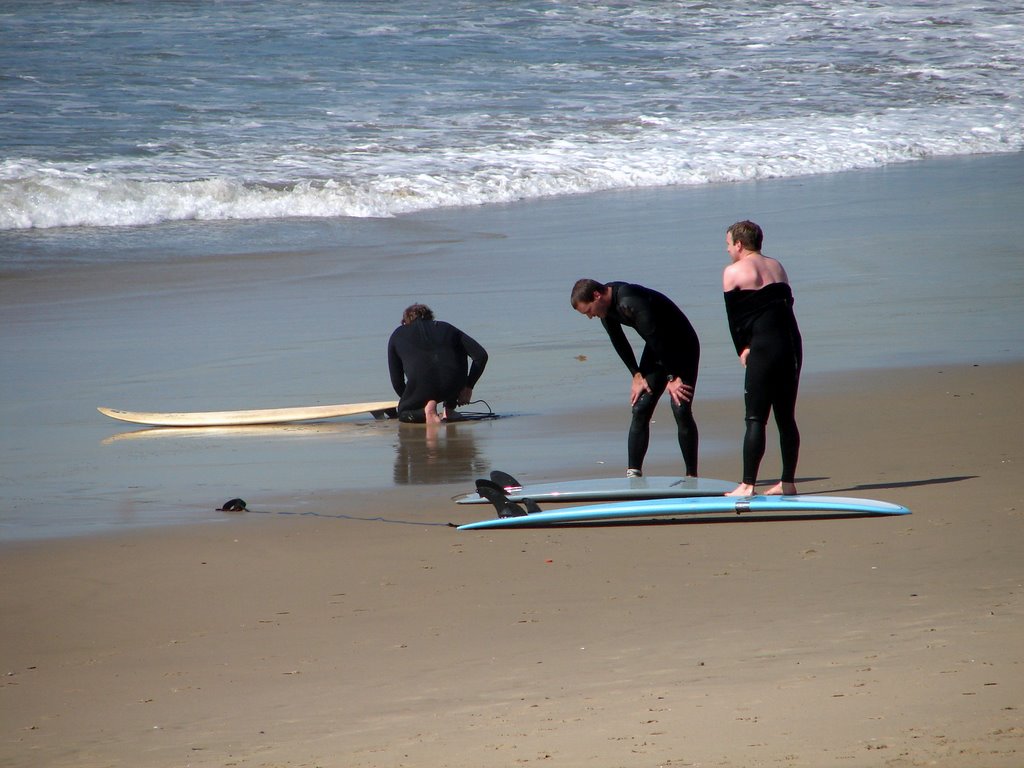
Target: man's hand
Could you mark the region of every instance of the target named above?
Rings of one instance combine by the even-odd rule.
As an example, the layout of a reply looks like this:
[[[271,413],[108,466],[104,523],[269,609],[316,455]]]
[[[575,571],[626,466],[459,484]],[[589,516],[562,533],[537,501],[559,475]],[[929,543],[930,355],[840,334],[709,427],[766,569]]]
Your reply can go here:
[[[633,375],[630,395],[631,401],[631,405],[635,405],[641,396],[645,393],[649,393],[652,391],[644,376],[639,372]]]
[[[692,402],[694,391],[694,387],[679,378],[674,378],[667,383],[666,390],[668,391],[673,403],[679,405],[685,402],[687,403]]]

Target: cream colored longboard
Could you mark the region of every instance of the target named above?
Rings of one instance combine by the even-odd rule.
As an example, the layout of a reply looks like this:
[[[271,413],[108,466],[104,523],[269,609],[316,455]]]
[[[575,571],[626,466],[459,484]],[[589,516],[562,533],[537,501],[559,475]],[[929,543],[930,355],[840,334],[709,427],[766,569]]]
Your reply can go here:
[[[284,423],[324,419],[367,413],[379,418],[398,407],[397,401],[381,401],[360,403],[228,411],[162,413],[158,412],[137,412],[101,407],[97,408],[102,414],[121,421],[156,426],[189,427],[209,427],[255,425]]]

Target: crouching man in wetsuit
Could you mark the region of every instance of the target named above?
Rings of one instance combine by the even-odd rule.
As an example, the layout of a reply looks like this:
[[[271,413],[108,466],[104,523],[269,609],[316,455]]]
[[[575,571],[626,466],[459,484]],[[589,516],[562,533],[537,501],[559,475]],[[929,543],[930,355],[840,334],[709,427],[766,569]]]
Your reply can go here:
[[[575,283],[571,295],[572,307],[589,318],[600,318],[614,348],[633,377],[630,394],[632,418],[628,439],[628,460],[627,477],[640,477],[650,438],[650,423],[656,405],[663,392],[668,391],[677,427],[678,438],[687,476],[698,476],[698,429],[692,413],[692,401],[697,380],[700,350],[699,339],[689,320],[676,304],[659,292],[642,286],[621,282],[601,283],[591,279],[581,279]],[[639,364],[623,330],[623,325],[635,329],[645,343]]]
[[[432,310],[424,304],[413,304],[404,311],[401,325],[392,333],[388,345],[388,363],[392,385],[399,398],[398,413],[400,421],[418,423],[440,423],[442,419],[438,412],[438,405],[443,404],[445,421],[458,419],[455,407],[471,402],[473,389],[483,372],[488,359],[487,351],[475,340],[451,324],[435,320]]]

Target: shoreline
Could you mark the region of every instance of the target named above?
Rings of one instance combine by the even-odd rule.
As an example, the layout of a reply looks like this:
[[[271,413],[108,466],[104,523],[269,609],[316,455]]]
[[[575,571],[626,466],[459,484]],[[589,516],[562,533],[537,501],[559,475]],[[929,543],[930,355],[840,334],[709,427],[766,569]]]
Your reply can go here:
[[[304,489],[293,482],[283,489],[232,483],[209,489],[201,507],[194,499],[175,508],[170,500],[151,500],[148,520],[125,517],[95,524],[87,514],[79,526],[56,531],[10,527],[0,539],[0,551],[21,545],[96,538],[196,526],[219,526],[227,520],[217,509],[223,501],[239,496],[247,500],[250,510],[273,508],[276,514],[305,514],[302,509],[332,497],[343,510],[355,511],[358,504],[376,505],[392,493],[414,505],[424,500],[429,505],[472,488],[475,479],[499,468],[531,483],[618,476],[622,470],[629,408],[602,405],[551,413],[512,414],[492,421],[447,425],[430,432],[422,426],[350,418],[314,423],[236,428],[158,429],[130,429],[105,437],[104,446],[139,452],[178,443],[201,447],[207,442],[229,446],[235,441],[265,441],[302,446],[313,454],[337,443],[376,446],[363,449],[368,456],[389,461],[390,477],[358,483],[314,482]],[[970,365],[952,364],[820,373],[803,376],[797,414],[805,403],[881,390],[890,379],[906,383],[917,378],[941,377],[945,372],[996,371],[993,376],[1024,379],[1021,360]],[[698,397],[695,411],[701,431],[701,476],[739,480],[739,446],[742,439],[742,373],[736,369],[736,396]],[[682,475],[682,467],[667,405],[661,402],[652,424],[651,444],[645,469],[647,475]],[[769,424],[769,441],[758,487],[773,482],[774,425]],[[838,494],[835,489],[817,487],[798,482],[800,493]],[[717,476],[704,470],[709,466],[722,468]]]

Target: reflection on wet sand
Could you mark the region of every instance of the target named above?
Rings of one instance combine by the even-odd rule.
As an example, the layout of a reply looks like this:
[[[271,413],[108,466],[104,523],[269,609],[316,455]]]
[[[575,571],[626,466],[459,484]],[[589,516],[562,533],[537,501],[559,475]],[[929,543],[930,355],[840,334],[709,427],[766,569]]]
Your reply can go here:
[[[117,433],[102,440],[101,444],[106,445],[125,440],[173,438],[184,439],[248,437],[305,437],[317,435],[327,435],[355,439],[367,434],[372,430],[377,434],[377,422],[361,422],[283,424],[273,425],[210,427],[156,427],[133,430]]]
[[[430,424],[399,424],[394,467],[394,482],[399,485],[441,483],[471,480],[485,472],[488,463],[479,454],[475,440],[473,423],[457,423]]]

